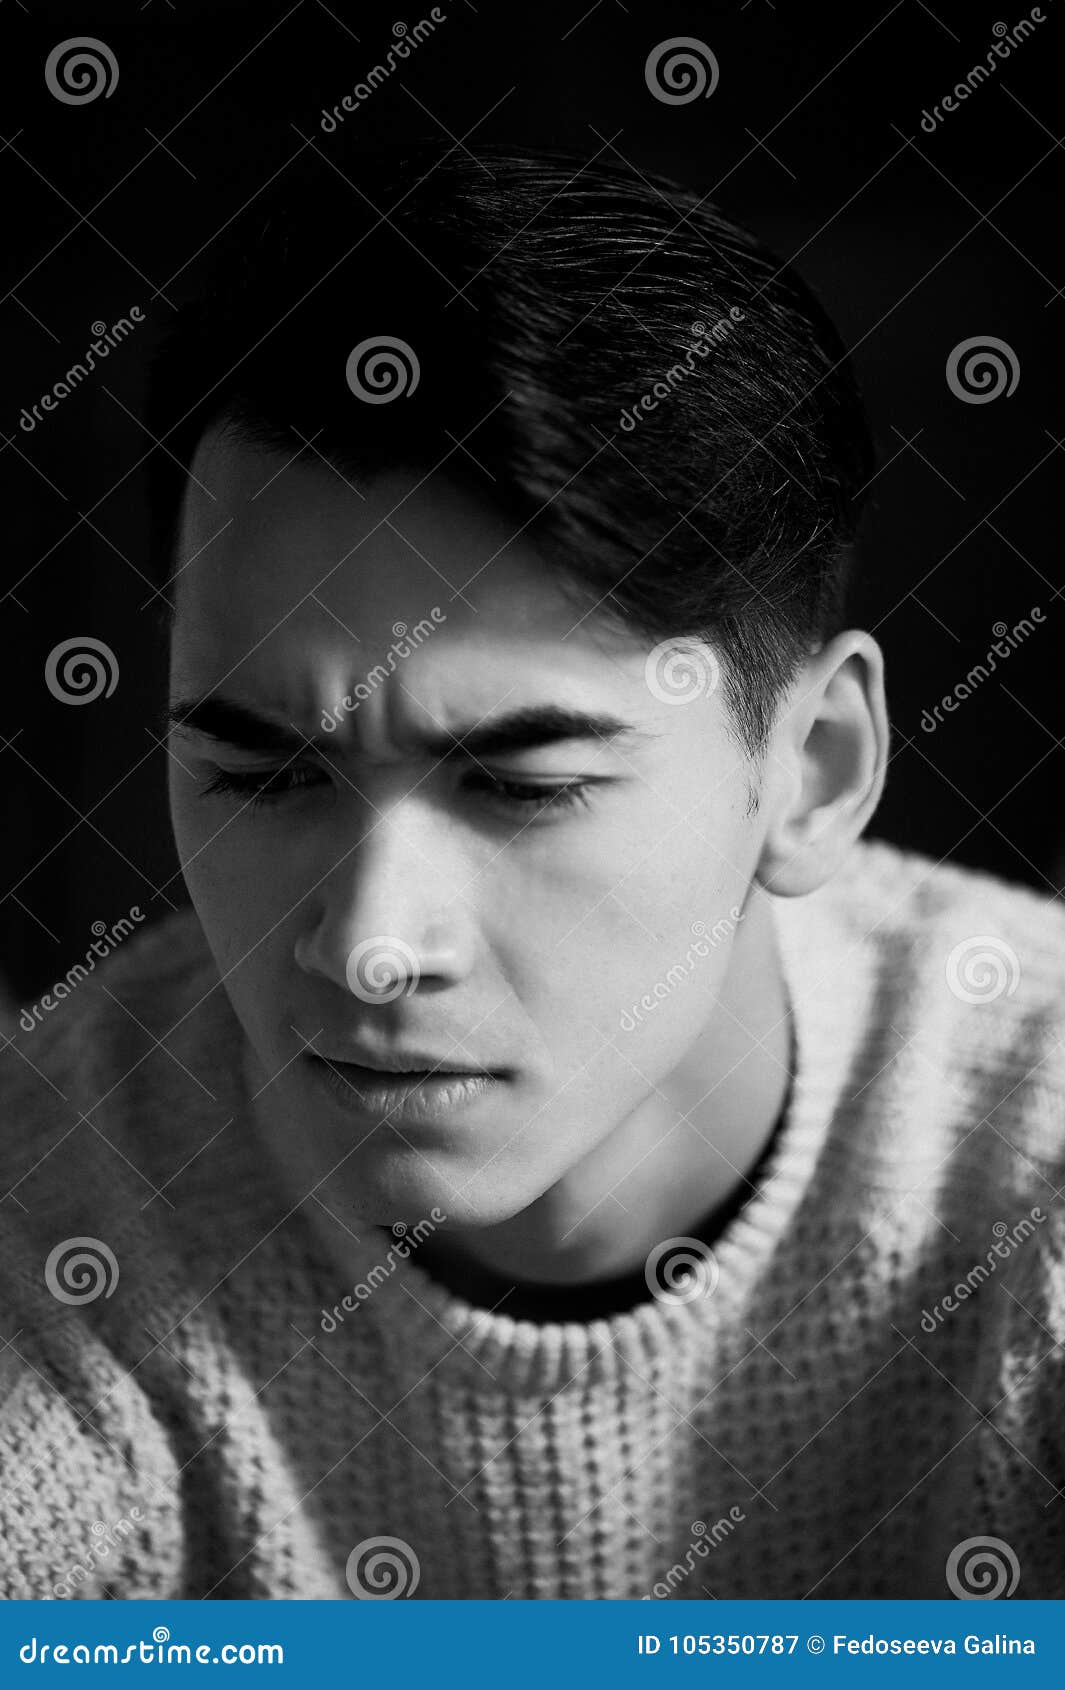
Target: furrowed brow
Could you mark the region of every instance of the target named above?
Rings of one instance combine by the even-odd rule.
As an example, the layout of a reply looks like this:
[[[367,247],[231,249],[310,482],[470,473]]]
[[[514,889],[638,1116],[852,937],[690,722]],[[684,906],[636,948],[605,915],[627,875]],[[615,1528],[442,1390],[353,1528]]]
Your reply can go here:
[[[472,758],[486,758],[569,741],[612,742],[618,740],[634,740],[647,736],[638,726],[609,713],[586,712],[555,705],[527,707],[471,726],[465,730],[457,729],[444,736],[430,736],[429,748],[441,756],[468,756]]]
[[[169,727],[189,731],[234,748],[255,752],[290,753],[316,747],[323,749],[331,742],[324,736],[303,735],[299,731],[231,698],[215,694],[199,699],[180,700],[168,706],[164,713],[164,721]]]
[[[610,713],[583,711],[556,705],[526,707],[467,727],[416,734],[417,750],[441,760],[465,757],[477,760],[570,741],[589,741],[597,744],[636,741],[656,736]],[[233,748],[258,753],[290,754],[315,748],[335,755],[342,749],[336,735],[304,735],[296,729],[234,699],[214,693],[198,699],[180,700],[166,707],[161,722],[166,726],[192,732]]]

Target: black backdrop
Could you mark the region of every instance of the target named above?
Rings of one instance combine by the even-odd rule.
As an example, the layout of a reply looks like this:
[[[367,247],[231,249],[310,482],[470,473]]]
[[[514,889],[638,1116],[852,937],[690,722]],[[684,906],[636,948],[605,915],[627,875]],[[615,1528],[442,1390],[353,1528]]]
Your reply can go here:
[[[555,144],[696,180],[796,266],[821,295],[853,351],[881,454],[865,531],[855,615],[885,646],[895,740],[887,793],[872,833],[1054,892],[1063,886],[1062,582],[1058,528],[1065,267],[1059,245],[1065,158],[1059,132],[1065,5],[1045,0],[1034,30],[939,124],[921,120],[1028,11],[910,0],[833,9],[752,0],[694,5],[578,0],[526,8],[496,0],[445,0],[442,24],[346,123],[369,140],[436,137]],[[94,920],[110,925],[136,904],[151,917],[186,900],[165,818],[165,754],[149,731],[165,676],[145,495],[144,366],[154,336],[197,285],[212,238],[305,143],[329,148],[317,122],[429,8],[276,0],[260,3],[8,4],[1,11],[3,249],[3,811],[0,875],[0,959],[18,997],[27,998],[85,954]],[[721,69],[712,97],[673,106],[651,97],[643,67],[657,43],[684,35],[706,43]],[[46,684],[46,659],[60,641],[87,636],[106,643],[119,665],[114,692],[77,708],[56,700]],[[105,40],[120,71],[110,96],[68,105],[49,91],[44,70],[51,49],[75,35]],[[946,383],[946,359],[960,342],[990,335],[1008,344],[1021,374],[1014,392],[983,404],[959,399]],[[137,305],[145,322],[30,433],[18,419],[90,345],[93,323],[112,323]],[[933,734],[921,717],[1034,606],[1045,619]]]

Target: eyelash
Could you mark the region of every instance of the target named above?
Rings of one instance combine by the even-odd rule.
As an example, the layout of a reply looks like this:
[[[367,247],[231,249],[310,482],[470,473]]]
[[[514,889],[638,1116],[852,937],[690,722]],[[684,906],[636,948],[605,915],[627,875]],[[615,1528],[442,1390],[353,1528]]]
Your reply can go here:
[[[202,790],[203,797],[218,794],[244,798],[246,809],[273,803],[298,790],[318,783],[306,778],[312,771],[304,770],[245,773],[218,768]],[[544,810],[567,811],[576,806],[590,804],[590,788],[599,782],[573,781],[558,787],[543,786],[482,776],[482,789],[487,797],[497,799],[513,810],[534,814]]]

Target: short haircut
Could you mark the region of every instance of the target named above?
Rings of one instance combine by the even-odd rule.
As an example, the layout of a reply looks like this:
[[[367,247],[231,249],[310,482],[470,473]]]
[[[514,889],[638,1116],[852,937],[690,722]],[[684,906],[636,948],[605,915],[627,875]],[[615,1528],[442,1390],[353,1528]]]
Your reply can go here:
[[[422,145],[351,154],[334,135],[298,159],[219,239],[206,292],[178,312],[150,371],[148,423],[167,448],[152,455],[152,498],[168,587],[181,564],[172,551],[183,487],[197,444],[211,426],[304,463],[322,459],[352,479],[390,468],[437,469],[500,504],[585,612],[593,607],[652,640],[705,638],[718,656],[736,738],[752,755],[763,749],[780,703],[803,661],[841,626],[861,493],[872,472],[872,446],[860,399],[837,332],[803,281],[693,188],[624,166],[539,150]],[[405,395],[380,403],[389,358]],[[374,362],[373,342],[404,342]],[[369,342],[365,364],[348,357]]]

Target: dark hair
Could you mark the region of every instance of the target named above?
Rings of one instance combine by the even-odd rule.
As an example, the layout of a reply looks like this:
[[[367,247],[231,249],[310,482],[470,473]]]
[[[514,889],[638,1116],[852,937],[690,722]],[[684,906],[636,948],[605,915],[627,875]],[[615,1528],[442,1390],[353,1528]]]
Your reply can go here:
[[[536,150],[421,146],[350,157],[330,137],[282,173],[274,187],[224,233],[205,296],[180,310],[151,370],[148,424],[168,448],[153,455],[153,506],[169,554],[185,475],[203,432],[223,421],[248,442],[311,461],[319,454],[348,476],[390,466],[437,467],[499,500],[577,597],[656,639],[697,635],[713,642],[738,735],[750,752],[760,749],[802,660],[840,627],[860,493],[871,472],[872,449],[861,405],[837,332],[803,282],[694,190],[633,169]],[[348,371],[353,348],[390,338],[403,346]],[[356,396],[348,375],[377,398],[374,382],[398,382],[406,395],[384,404]]]

